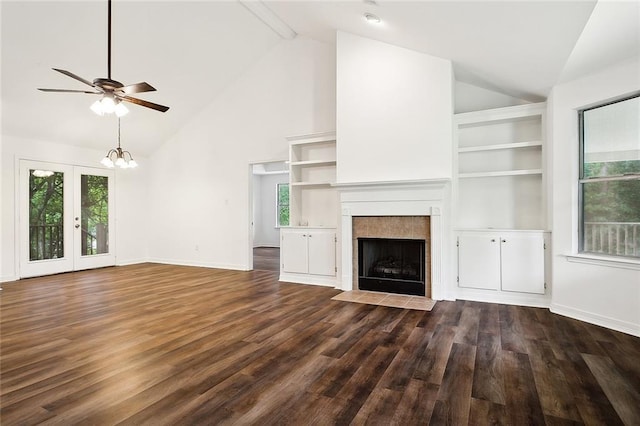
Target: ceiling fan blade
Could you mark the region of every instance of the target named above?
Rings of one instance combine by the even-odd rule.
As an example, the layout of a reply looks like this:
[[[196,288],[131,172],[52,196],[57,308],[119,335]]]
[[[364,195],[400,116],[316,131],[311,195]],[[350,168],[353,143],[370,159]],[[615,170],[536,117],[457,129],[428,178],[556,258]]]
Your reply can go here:
[[[136,98],[124,95],[117,95],[116,93],[116,97],[122,100],[153,109],[163,112],[166,112],[169,108],[169,107],[157,104]]]
[[[139,83],[133,84],[122,87],[117,90],[126,94],[130,94],[146,92],[155,91],[157,90],[154,87],[145,82],[141,82]]]
[[[45,92],[50,92],[71,93],[76,93],[95,94],[102,94],[102,92],[96,92],[79,90],[59,89],[54,89],[38,88],[38,90]]]
[[[53,70],[59,72],[79,81],[88,85],[92,87],[95,87],[93,83],[68,71],[60,69],[53,68]]]

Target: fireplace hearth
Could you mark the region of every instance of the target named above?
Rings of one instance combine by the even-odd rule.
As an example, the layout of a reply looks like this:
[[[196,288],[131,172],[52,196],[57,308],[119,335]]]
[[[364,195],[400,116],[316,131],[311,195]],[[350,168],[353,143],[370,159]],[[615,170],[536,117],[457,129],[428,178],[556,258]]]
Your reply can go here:
[[[358,289],[412,295],[425,296],[425,240],[411,239],[381,238],[358,238]]]

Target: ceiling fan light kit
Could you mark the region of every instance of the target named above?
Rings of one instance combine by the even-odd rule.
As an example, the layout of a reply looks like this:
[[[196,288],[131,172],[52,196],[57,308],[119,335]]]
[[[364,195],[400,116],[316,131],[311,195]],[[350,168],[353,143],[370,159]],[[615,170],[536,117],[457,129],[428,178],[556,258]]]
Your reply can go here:
[[[129,110],[123,103],[119,101],[115,101],[114,98],[106,95],[101,99],[96,101],[89,107],[93,112],[100,116],[107,114],[115,113],[117,117],[121,117],[127,114]]]

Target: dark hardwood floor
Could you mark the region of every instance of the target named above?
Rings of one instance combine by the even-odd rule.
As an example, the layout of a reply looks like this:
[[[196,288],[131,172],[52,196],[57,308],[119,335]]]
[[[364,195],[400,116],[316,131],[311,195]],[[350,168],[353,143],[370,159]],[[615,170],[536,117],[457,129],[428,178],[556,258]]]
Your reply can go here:
[[[278,272],[280,271],[280,267],[279,263],[280,257],[280,249],[272,247],[257,247],[253,249],[253,254],[254,270],[262,270]]]
[[[279,283],[276,273],[260,271],[244,272],[150,264],[143,264],[37,278],[6,284],[0,294],[1,322],[0,421],[2,425],[57,424],[158,424],[412,425],[417,424],[487,425],[640,424],[640,342],[637,338],[552,314],[549,310],[472,302],[438,302],[431,312],[407,310],[329,300],[339,291],[324,287]]]

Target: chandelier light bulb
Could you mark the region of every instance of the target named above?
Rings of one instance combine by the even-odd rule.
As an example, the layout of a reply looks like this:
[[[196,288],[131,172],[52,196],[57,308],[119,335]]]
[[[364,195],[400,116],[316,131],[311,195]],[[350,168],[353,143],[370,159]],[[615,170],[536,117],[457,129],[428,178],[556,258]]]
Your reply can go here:
[[[112,168],[114,167],[114,163],[113,162],[109,157],[110,156],[105,156],[101,161],[101,165],[102,163],[105,167]]]

